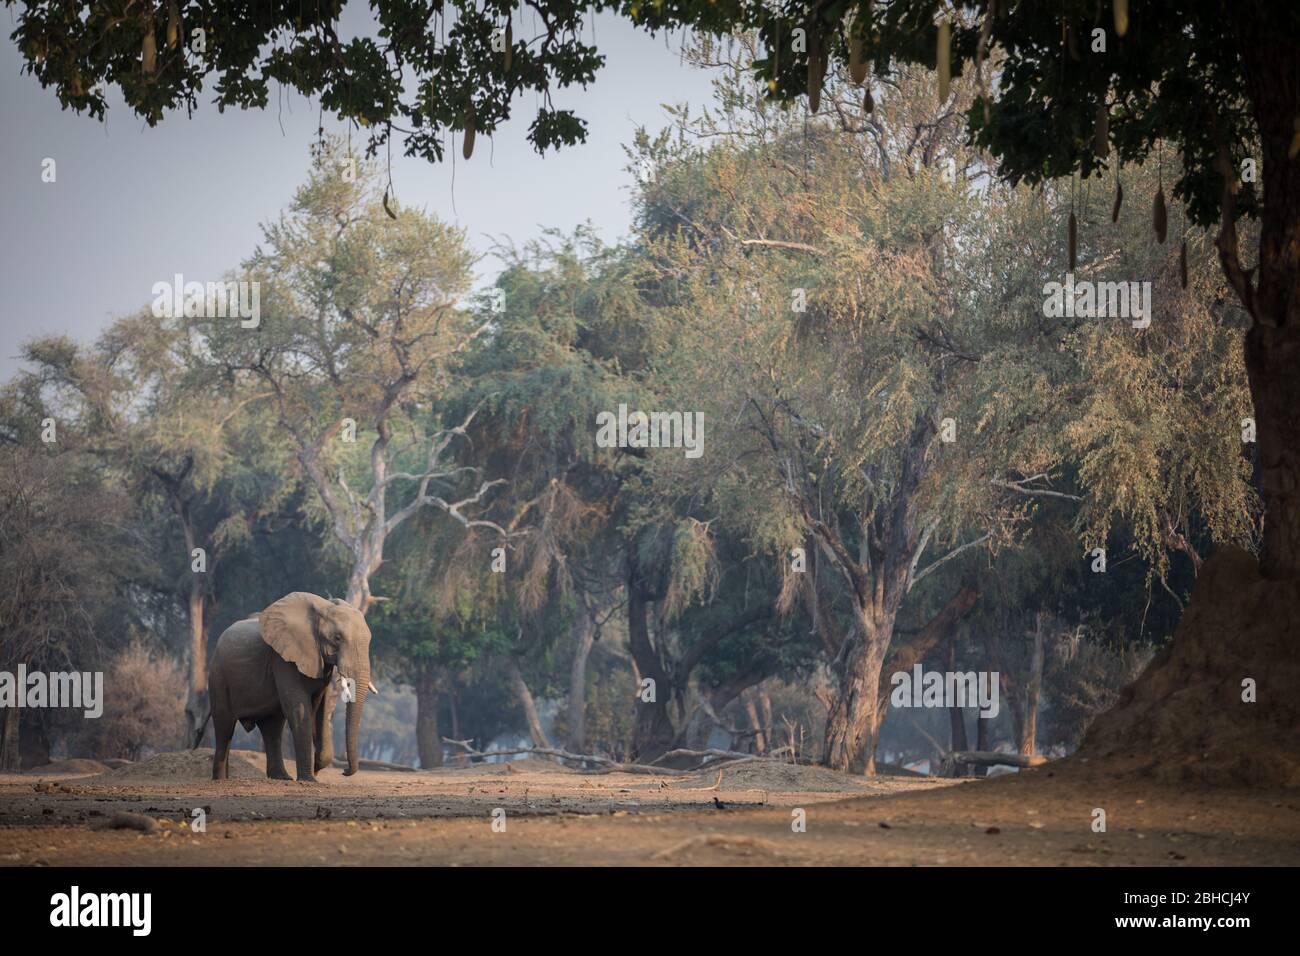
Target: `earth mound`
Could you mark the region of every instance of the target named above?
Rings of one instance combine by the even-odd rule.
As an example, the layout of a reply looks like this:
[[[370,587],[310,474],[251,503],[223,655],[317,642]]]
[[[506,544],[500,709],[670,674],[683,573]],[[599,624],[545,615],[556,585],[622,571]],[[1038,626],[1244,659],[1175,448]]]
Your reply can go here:
[[[1072,767],[1087,763],[1098,769],[1132,773],[1174,783],[1188,782],[1241,787],[1300,787],[1300,581],[1264,579],[1252,555],[1237,548],[1221,547],[1203,564],[1190,602],[1171,643],[1155,656],[1141,676],[1122,692],[1115,706],[1093,720]],[[1252,681],[1254,702],[1248,700]]]
[[[869,788],[872,782],[861,776],[847,774],[824,767],[790,763],[773,760],[749,760],[716,769],[706,768],[678,783],[674,781],[674,786],[696,786],[711,785],[718,781],[718,774],[722,775],[720,790],[744,790],[753,789],[783,792],[832,793],[860,791]]]
[[[202,748],[198,750],[160,753],[132,764],[109,770],[101,775],[94,783],[112,786],[120,786],[149,783],[191,783],[211,780],[213,749]],[[242,752],[232,751],[229,758],[228,770],[230,779],[265,779],[265,770],[251,763]]]
[[[109,769],[106,764],[96,760],[83,758],[70,758],[53,761],[40,767],[24,770],[25,774],[40,775],[82,775],[86,776],[103,773]]]

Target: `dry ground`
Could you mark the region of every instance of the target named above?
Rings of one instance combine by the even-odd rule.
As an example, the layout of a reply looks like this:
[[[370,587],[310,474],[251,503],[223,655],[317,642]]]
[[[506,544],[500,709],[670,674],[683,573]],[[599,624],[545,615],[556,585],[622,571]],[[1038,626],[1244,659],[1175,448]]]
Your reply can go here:
[[[1104,777],[1075,761],[997,779],[960,782],[890,777],[867,781],[816,768],[750,762],[690,777],[578,773],[536,761],[414,773],[363,771],[350,779],[328,770],[317,785],[265,780],[260,767],[231,763],[241,778],[218,783],[206,779],[207,758],[201,753],[168,755],[104,774],[48,773],[0,775],[0,865],[291,865],[392,864],[449,865],[1192,865],[1300,865],[1300,791],[1220,790]],[[119,809],[145,814],[163,822],[155,834],[100,828]],[[207,833],[195,834],[182,825],[195,807],[207,808]],[[1092,832],[1093,809],[1107,811],[1107,833]],[[806,812],[806,832],[792,832],[792,810]],[[492,810],[505,809],[506,832],[493,832]]]

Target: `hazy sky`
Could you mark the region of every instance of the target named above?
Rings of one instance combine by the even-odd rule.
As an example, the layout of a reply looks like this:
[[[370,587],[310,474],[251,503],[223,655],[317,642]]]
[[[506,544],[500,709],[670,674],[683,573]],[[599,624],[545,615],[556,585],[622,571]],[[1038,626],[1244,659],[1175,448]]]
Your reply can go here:
[[[249,254],[260,237],[259,223],[274,219],[304,177],[319,117],[315,103],[285,91],[278,105],[274,91],[267,111],[218,111],[205,100],[191,119],[177,112],[151,130],[117,101],[110,105],[105,123],[61,110],[55,94],[20,72],[21,59],[11,39],[14,13],[7,7],[0,15],[0,213],[4,254],[0,255],[0,380],[14,371],[22,342],[40,332],[62,332],[88,342],[114,317],[150,304],[152,284],[180,272],[189,280],[215,280]],[[455,159],[437,165],[402,157],[395,143],[393,177],[397,199],[465,227],[475,248],[485,253],[502,236],[522,243],[546,227],[570,228],[589,219],[608,242],[624,235],[630,222],[627,162],[623,149],[638,124],[654,129],[666,125],[662,103],[704,103],[710,95],[709,75],[679,61],[680,36],[653,38],[612,17],[600,17],[595,24],[597,45],[607,60],[592,88],[556,92],[556,105],[576,110],[589,124],[589,142],[539,157],[524,138],[534,114],[528,97],[517,101],[513,118],[490,140],[481,136],[471,162],[461,161],[457,137]],[[42,183],[40,166],[47,156],[57,162],[57,182]],[[489,257],[478,268],[480,282],[494,275],[497,262]],[[353,3],[344,21],[369,12]]]

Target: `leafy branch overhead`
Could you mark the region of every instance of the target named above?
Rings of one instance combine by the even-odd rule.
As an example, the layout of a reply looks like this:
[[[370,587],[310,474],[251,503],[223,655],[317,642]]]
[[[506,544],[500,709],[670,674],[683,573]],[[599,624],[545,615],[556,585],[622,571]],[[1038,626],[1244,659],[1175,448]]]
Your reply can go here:
[[[231,4],[121,0],[81,4],[6,0],[21,8],[13,35],[31,72],[69,108],[104,118],[110,85],[118,88],[128,107],[153,126],[170,110],[193,111],[208,88],[217,107],[264,108],[277,84],[318,100],[321,110],[369,129],[371,154],[397,133],[407,154],[441,161],[451,132],[492,134],[522,97],[536,94],[528,139],[538,151],[581,142],[586,138],[586,121],[551,100],[557,90],[591,84],[605,61],[589,23],[596,12],[613,11],[652,32],[688,27],[712,37],[754,32],[763,49],[752,66],[772,99],[788,101],[807,95],[817,101],[827,70],[843,68],[868,90],[911,62],[958,76],[974,70],[983,93],[965,114],[971,136],[998,157],[1004,176],[1033,183],[1077,172],[1089,177],[1142,159],[1166,140],[1181,149],[1184,172],[1174,191],[1198,225],[1219,220],[1222,152],[1233,166],[1254,153],[1254,117],[1245,98],[1232,20],[1217,3],[1143,4],[1121,22],[1109,3],[1075,0],[1050,5],[993,0],[941,3],[934,0],[821,0],[815,3],[718,0],[679,2],[556,2],[373,0],[374,22],[356,33],[342,2]],[[1268,27],[1279,43],[1295,32],[1296,8],[1274,5]],[[1259,201],[1249,182],[1235,197],[1237,212],[1254,215]],[[1098,126],[1112,147],[1097,150]],[[949,57],[939,58],[941,34]]]
[[[154,126],[171,110],[193,111],[208,88],[217,107],[264,108],[278,85],[317,99],[322,110],[370,129],[371,154],[395,132],[403,137],[407,154],[441,161],[450,131],[492,133],[510,114],[513,99],[532,92],[540,99],[528,136],[538,151],[583,141],[587,125],[571,111],[553,106],[552,91],[591,83],[604,59],[583,36],[583,17],[606,4],[540,3],[518,8],[508,1],[480,4],[382,0],[373,4],[375,20],[368,35],[350,35],[342,2],[226,4],[191,2],[142,3],[131,0],[79,4],[7,1],[22,7],[13,36],[25,56],[26,68],[45,86],[55,86],[63,106],[103,119],[108,106],[108,87],[116,86],[130,109]]]

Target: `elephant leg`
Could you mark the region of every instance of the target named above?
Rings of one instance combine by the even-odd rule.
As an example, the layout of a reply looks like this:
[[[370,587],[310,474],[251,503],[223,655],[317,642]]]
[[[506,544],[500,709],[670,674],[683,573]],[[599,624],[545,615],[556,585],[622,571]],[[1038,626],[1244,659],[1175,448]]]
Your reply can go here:
[[[269,779],[288,780],[292,779],[285,767],[283,760],[283,732],[287,719],[282,715],[264,718],[257,723],[262,736],[267,758],[267,775]]]
[[[296,776],[299,781],[315,782],[313,733],[314,715],[310,698],[305,697],[301,699],[293,701],[285,708],[294,743],[294,749],[297,772]]]
[[[297,780],[315,782],[314,765],[315,752],[314,746],[315,703],[322,688],[322,681],[306,679],[293,665],[276,657],[272,662],[272,670],[280,706],[279,711],[287,721],[293,738]]]
[[[332,682],[321,693],[315,708],[315,769],[319,771],[332,765],[334,757],[332,746],[332,715],[338,698],[332,691]]]
[[[232,717],[214,712],[213,717],[214,739],[213,774],[213,780],[223,780],[228,778],[228,761],[230,745],[234,732],[236,720]]]

